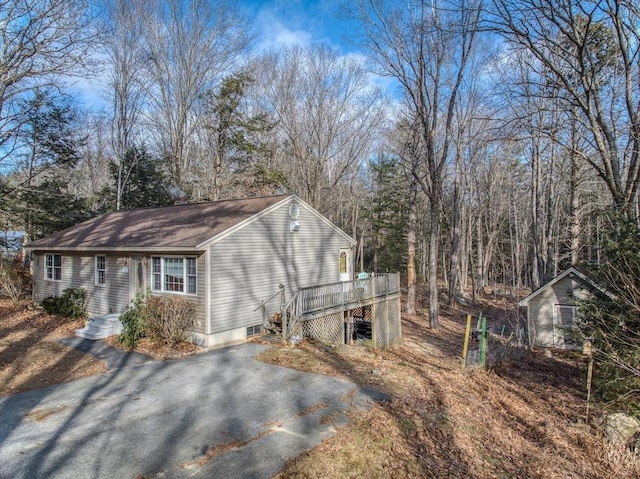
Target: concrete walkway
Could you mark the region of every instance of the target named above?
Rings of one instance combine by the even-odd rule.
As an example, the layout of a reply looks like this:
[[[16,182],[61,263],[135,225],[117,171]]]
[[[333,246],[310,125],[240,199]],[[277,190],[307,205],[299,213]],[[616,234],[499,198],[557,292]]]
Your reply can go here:
[[[0,399],[0,478],[152,478],[270,478],[284,467],[286,461],[313,447],[335,432],[335,428],[348,423],[346,412],[351,408],[368,408],[372,401],[385,400],[384,396],[374,391],[362,389],[350,382],[332,377],[305,373],[262,363],[253,358],[268,346],[249,343],[235,347],[206,353],[177,361],[165,362],[103,350],[112,369],[105,374],[11,396]]]

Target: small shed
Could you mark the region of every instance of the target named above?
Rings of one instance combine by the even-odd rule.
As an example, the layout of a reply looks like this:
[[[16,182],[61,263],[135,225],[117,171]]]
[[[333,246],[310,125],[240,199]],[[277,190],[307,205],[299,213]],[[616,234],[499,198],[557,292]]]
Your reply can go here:
[[[567,334],[568,330],[576,326],[576,317],[577,311],[576,300],[585,299],[592,291],[602,289],[573,266],[563,272],[519,302],[519,306],[526,307],[529,343],[531,346],[552,347],[564,349],[573,349],[580,346]]]
[[[155,295],[185,297],[194,303],[196,311],[192,326],[194,342],[209,347],[243,341],[261,331],[264,311],[260,307],[264,300],[275,295],[288,299],[303,286],[353,280],[353,258],[354,240],[295,194],[266,197],[230,200],[113,212],[92,219],[30,244],[33,257],[33,299],[38,302],[50,295],[59,296],[66,287],[86,289],[89,315],[116,315],[123,311],[138,292],[149,290]],[[279,309],[279,303],[268,304],[274,311]]]

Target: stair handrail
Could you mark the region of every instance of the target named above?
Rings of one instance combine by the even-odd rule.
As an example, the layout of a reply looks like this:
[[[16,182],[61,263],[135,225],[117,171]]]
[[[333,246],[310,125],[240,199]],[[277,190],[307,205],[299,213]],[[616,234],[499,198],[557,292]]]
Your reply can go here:
[[[266,314],[266,305],[277,296],[280,296],[280,305],[284,304],[285,300],[285,288],[284,284],[279,284],[279,290],[267,299],[265,300],[255,309],[252,311],[254,312],[262,308],[262,321],[263,327],[267,327]]]
[[[281,300],[282,337],[285,341],[289,340],[298,322],[302,319],[303,315],[322,309],[326,304],[318,306],[309,303],[309,292],[339,286],[337,292],[340,300],[331,304],[337,306],[353,302],[357,299],[361,300],[399,292],[400,288],[399,277],[398,273],[385,274],[370,273],[365,281],[363,278],[350,281],[326,283],[312,286],[299,288],[288,302]],[[356,297],[354,291],[360,290],[360,296]],[[336,292],[328,291],[335,297]]]
[[[282,322],[282,337],[285,341],[290,339],[289,332],[293,330],[300,318],[302,313],[300,305],[300,290],[298,290],[290,300],[285,303],[283,302],[281,306]]]

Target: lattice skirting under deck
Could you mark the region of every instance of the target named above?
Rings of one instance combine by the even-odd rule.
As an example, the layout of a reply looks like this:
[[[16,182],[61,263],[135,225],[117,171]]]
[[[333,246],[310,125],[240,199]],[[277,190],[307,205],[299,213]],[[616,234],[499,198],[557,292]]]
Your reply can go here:
[[[401,342],[400,301],[399,297],[375,303],[369,306],[358,308],[351,313],[356,317],[366,321],[371,321],[373,347],[384,349],[400,346]],[[344,312],[339,312],[313,319],[298,322],[291,333],[291,337],[305,337],[335,344],[345,344],[345,331]]]

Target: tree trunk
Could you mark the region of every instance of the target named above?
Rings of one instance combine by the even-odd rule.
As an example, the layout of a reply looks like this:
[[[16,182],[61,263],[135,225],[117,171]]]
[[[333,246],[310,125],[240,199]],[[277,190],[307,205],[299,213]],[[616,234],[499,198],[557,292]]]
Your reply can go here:
[[[486,278],[484,268],[484,244],[482,230],[482,226],[481,221],[476,221],[476,234],[477,250],[476,254],[477,258],[477,280],[475,288],[478,294],[482,294],[486,285]]]
[[[450,306],[454,306],[456,303],[456,297],[458,290],[459,257],[460,243],[461,217],[459,209],[459,186],[457,178],[454,180],[453,197],[453,207],[452,230],[450,252],[449,272],[448,291],[448,301]]]
[[[411,315],[416,315],[416,271],[415,264],[416,242],[416,218],[418,185],[413,175],[411,175],[409,193],[409,211],[408,222],[407,245],[407,289],[406,312]]]
[[[438,286],[438,265],[440,230],[440,217],[441,199],[440,195],[436,195],[431,199],[430,210],[431,224],[430,235],[429,268],[429,319],[430,327],[435,330],[439,329],[439,309]]]

